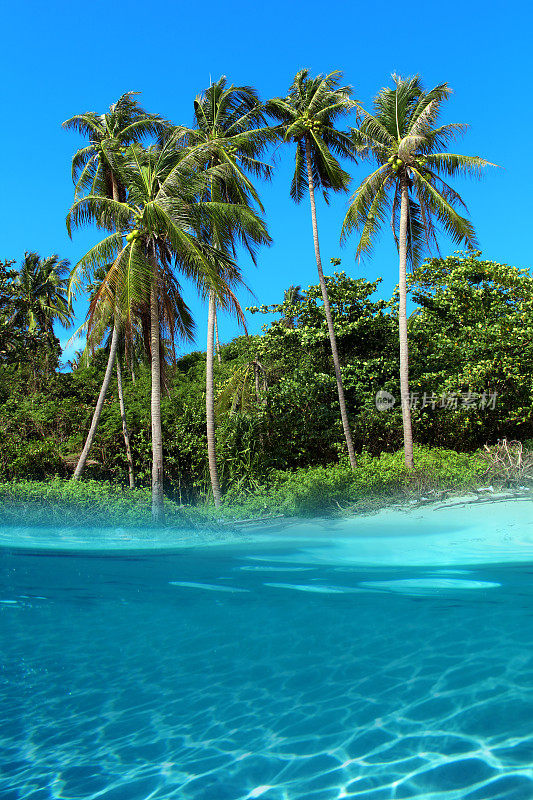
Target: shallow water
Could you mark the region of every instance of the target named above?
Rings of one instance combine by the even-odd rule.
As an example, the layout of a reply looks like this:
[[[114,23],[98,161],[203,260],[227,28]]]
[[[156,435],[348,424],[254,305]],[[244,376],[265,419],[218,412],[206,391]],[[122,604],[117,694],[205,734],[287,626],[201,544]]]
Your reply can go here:
[[[161,535],[119,531],[105,533],[10,529],[0,533],[1,739],[0,798],[4,799],[160,800],[335,800],[339,798],[453,800],[531,800],[533,794],[533,518],[531,501],[402,514],[388,512],[358,521],[299,523],[268,533],[249,531],[223,540],[218,533],[174,543]]]

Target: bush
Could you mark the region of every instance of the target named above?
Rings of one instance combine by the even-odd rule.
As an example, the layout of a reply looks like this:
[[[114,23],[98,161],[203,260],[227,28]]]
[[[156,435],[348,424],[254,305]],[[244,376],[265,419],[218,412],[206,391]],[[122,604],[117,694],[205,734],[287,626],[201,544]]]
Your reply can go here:
[[[362,512],[388,504],[405,502],[410,498],[430,493],[466,491],[486,481],[486,462],[481,453],[465,454],[447,450],[417,446],[415,450],[415,471],[405,468],[403,451],[373,457],[366,451],[359,456],[357,469],[352,472],[347,461],[333,465],[302,468],[292,471],[272,471],[269,479],[253,490],[240,488],[226,493],[221,510],[216,510],[207,500],[195,506],[183,506],[169,499],[165,503],[167,525],[172,528],[187,529],[215,526],[238,519],[281,515],[303,517]],[[151,527],[151,494],[148,488],[129,489],[124,485],[93,480],[72,481],[55,478],[47,482],[17,481],[0,484],[0,520],[9,524],[36,524],[82,526],[131,526]]]
[[[357,468],[353,473],[346,461],[335,465],[304,468],[293,471],[276,471],[271,473],[270,481],[253,494],[231,492],[226,495],[225,506],[229,509],[240,509],[252,516],[263,513],[281,513],[291,516],[306,516],[350,510],[363,510],[373,505],[405,500],[410,496],[438,490],[465,491],[479,484],[487,467],[480,453],[468,454],[440,449],[417,446],[414,451],[416,468],[413,472],[405,467],[403,450],[393,454],[385,453],[376,458],[365,452],[359,456]]]
[[[0,484],[0,521],[7,524],[79,526],[118,526],[151,527],[151,491],[145,488],[130,489],[110,482],[91,480],[69,481],[57,477],[46,481],[15,481]],[[167,523],[171,528],[194,529],[198,524],[213,525],[214,517],[208,508],[183,507],[168,499],[165,504]]]

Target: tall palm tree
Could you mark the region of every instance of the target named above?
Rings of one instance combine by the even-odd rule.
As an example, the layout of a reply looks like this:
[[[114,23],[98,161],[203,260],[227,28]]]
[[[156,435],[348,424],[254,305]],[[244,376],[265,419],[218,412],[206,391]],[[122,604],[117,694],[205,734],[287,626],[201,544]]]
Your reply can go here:
[[[337,130],[335,126],[338,119],[348,115],[357,105],[351,98],[351,87],[339,85],[341,73],[336,71],[324,76],[310,77],[307,68],[297,73],[286,97],[272,99],[268,105],[269,112],[280,122],[284,141],[296,143],[295,169],[291,185],[290,193],[295,202],[300,202],[307,189],[310,201],[315,255],[327,323],[338,393],[342,424],[351,466],[354,470],[357,462],[347,413],[344,389],[337,346],[326,283],[323,272],[319,244],[315,197],[315,189],[322,189],[325,200],[329,190],[347,191],[350,176],[339,164],[337,157],[353,158],[353,149],[348,134]]]
[[[254,89],[247,86],[226,85],[226,76],[222,77],[194,100],[194,129],[178,128],[178,135],[194,147],[204,147],[209,153],[209,167],[221,167],[224,171],[212,177],[208,190],[209,196],[213,201],[243,204],[251,207],[254,202],[263,211],[259,197],[247,173],[265,178],[270,177],[271,167],[259,159],[265,148],[275,137],[275,132],[267,124],[263,107]],[[214,390],[214,336],[217,329],[216,294],[211,289],[208,293],[208,312],[206,370],[206,422],[210,479],[215,506],[220,506],[221,493],[216,458],[215,437]],[[271,242],[263,222],[258,217],[256,226],[243,236],[240,230],[219,230],[214,228],[208,233],[212,246],[236,258],[236,239],[240,239],[255,261],[255,245]],[[239,309],[238,316],[244,323],[244,316]]]
[[[180,292],[174,273],[175,268],[194,281],[202,292],[208,284],[216,293],[217,301],[223,308],[237,301],[223,272],[231,269],[231,259],[205,242],[199,232],[214,228],[225,230],[240,226],[244,236],[255,224],[255,216],[248,207],[202,200],[213,174],[204,168],[201,151],[177,150],[175,138],[169,138],[162,145],[142,152],[135,148],[113,157],[112,167],[127,190],[126,200],[119,201],[96,195],[89,195],[75,201],[67,218],[68,228],[94,222],[112,232],[84,256],[73,271],[72,281],[76,283],[99,267],[112,262],[99,291],[99,298],[106,298],[108,306],[115,302],[128,326],[135,309],[142,309],[149,319],[151,366],[152,471],[152,517],[156,524],[164,521],[163,491],[163,448],[161,424],[161,323],[163,316],[160,298],[171,292]],[[171,312],[166,324],[176,324],[176,317]],[[123,233],[129,231],[124,244]]]
[[[405,463],[410,468],[414,467],[409,387],[407,320],[406,307],[406,272],[407,260],[415,267],[425,253],[437,247],[437,224],[441,225],[454,242],[464,242],[470,247],[477,247],[473,226],[457,209],[467,210],[463,200],[448,182],[450,177],[465,175],[479,177],[484,167],[493,165],[480,157],[459,155],[446,152],[447,143],[466,129],[466,125],[456,123],[437,125],[441,107],[452,91],[447,84],[441,84],[428,91],[424,90],[419,76],[403,79],[393,74],[394,88],[383,88],[374,99],[374,109],[372,114],[361,109],[362,123],[352,134],[354,147],[361,158],[374,162],[377,166],[355,191],[343,224],[341,238],[345,239],[352,230],[361,231],[356,256],[370,253],[380,227],[389,219],[399,255],[399,335],[401,403],[404,439]]]
[[[113,157],[120,153],[124,154],[127,148],[139,143],[150,137],[160,136],[167,126],[166,122],[156,115],[149,114],[143,110],[135,99],[137,92],[127,92],[111,105],[107,113],[99,115],[94,112],[87,112],[76,115],[63,123],[64,128],[78,132],[89,139],[89,143],[74,154],[72,161],[72,175],[75,186],[75,200],[87,192],[94,196],[99,195],[110,198],[117,202],[126,200],[126,189],[118,178],[112,166]],[[81,477],[97,428],[112,375],[117,353],[119,334],[117,327],[113,332],[106,371],[84,447],[73,475],[73,481]]]

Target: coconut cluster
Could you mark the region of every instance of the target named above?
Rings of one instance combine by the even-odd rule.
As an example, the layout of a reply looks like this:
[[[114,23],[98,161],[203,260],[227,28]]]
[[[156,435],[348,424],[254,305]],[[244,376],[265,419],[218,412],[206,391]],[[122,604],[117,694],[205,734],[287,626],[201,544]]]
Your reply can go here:
[[[391,167],[393,172],[397,173],[404,165],[403,160],[396,155],[392,155],[387,160]]]
[[[427,179],[431,176],[431,172],[424,168],[427,162],[427,158],[423,157],[419,157],[415,159],[412,158],[406,161],[402,159],[397,155],[392,155],[386,160],[394,173],[398,173],[401,168],[411,166],[418,170],[422,177]]]
[[[302,121],[304,126],[307,131],[317,132],[321,129],[321,124],[319,120],[311,118],[307,110],[302,116]]]

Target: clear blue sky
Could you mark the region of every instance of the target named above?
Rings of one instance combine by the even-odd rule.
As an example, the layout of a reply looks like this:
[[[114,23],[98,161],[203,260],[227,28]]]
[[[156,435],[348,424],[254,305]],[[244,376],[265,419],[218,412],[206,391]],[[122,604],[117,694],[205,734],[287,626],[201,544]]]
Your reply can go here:
[[[446,80],[455,92],[445,106],[443,121],[469,122],[471,130],[453,146],[459,152],[480,155],[504,167],[490,170],[483,182],[455,184],[466,200],[486,258],[525,267],[531,265],[531,236],[533,160],[524,149],[533,129],[533,104],[531,100],[531,7],[527,2],[504,3],[473,0],[418,4],[333,2],[290,2],[275,0],[263,5],[228,1],[142,3],[137,0],[86,3],[27,0],[5,6],[2,24],[3,123],[1,127],[3,227],[0,257],[20,260],[25,250],[36,250],[43,256],[56,252],[74,263],[97,240],[98,232],[88,229],[68,238],[63,220],[72,200],[70,158],[82,139],[61,129],[61,122],[75,113],[91,110],[101,113],[126,90],[142,91],[142,106],[174,121],[191,124],[193,97],[223,73],[235,84],[253,84],[264,98],[285,94],[295,72],[305,66],[315,73],[341,69],[357,98],[368,108],[377,90],[389,83],[392,71],[404,75],[420,73],[427,87]],[[288,193],[293,154],[289,146],[280,150],[276,174],[271,184],[260,188],[274,245],[261,251],[257,269],[244,258],[241,263],[257,301],[242,294],[242,304],[278,302],[288,284],[314,284],[316,277],[308,201],[295,206]],[[342,196],[319,206],[319,226],[324,267],[332,256],[341,256],[343,269],[352,276],[383,277],[383,293],[390,294],[396,282],[397,256],[387,228],[370,262],[355,263],[355,239],[341,250],[339,232],[348,197]],[[186,294],[198,322],[197,348],[205,349],[205,309],[189,289]],[[221,338],[228,341],[236,332],[233,321],[221,320]],[[363,178],[367,166],[353,166],[353,187]],[[249,331],[258,331],[265,318],[249,315]],[[455,248],[443,240],[444,255]],[[81,322],[85,304],[76,305]],[[63,341],[71,334],[57,331]]]

